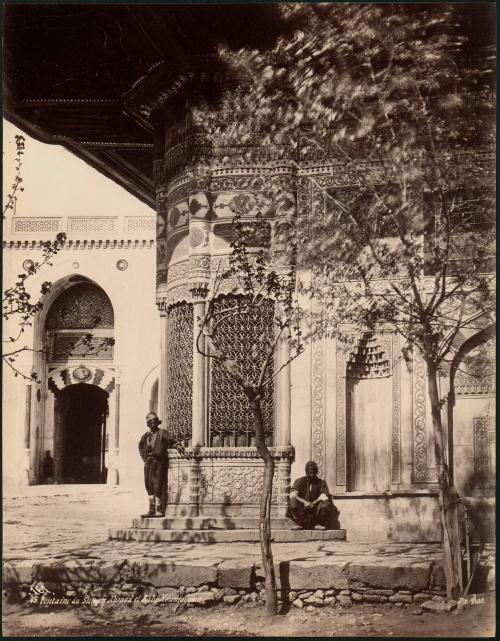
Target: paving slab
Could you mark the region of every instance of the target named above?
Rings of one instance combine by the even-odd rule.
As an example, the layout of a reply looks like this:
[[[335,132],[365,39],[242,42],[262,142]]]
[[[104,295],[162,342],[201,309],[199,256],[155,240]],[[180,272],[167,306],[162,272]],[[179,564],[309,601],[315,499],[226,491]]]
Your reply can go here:
[[[260,576],[260,551],[257,538],[252,541],[214,542],[201,539],[196,541],[107,540],[108,528],[118,529],[144,510],[144,496],[120,490],[90,492],[80,495],[60,487],[51,489],[55,494],[36,494],[5,498],[4,503],[4,580],[8,583],[28,583],[38,577],[52,577],[57,580],[75,580],[87,575],[93,577],[93,583],[122,581],[131,576],[141,577],[145,582],[167,588],[181,585],[228,584],[227,588],[248,589],[249,576]],[[374,589],[399,589],[425,592],[434,586],[445,585],[440,544],[428,543],[417,544],[380,541],[353,542],[335,540],[275,541],[272,546],[278,580],[285,589],[350,589],[366,587]],[[487,551],[490,565],[494,564],[494,550],[491,546]],[[197,534],[206,535],[208,531],[200,529]]]
[[[430,587],[432,562],[414,561],[406,558],[369,557],[350,563],[347,569],[350,585],[354,587],[367,585],[384,588],[418,590]]]
[[[174,542],[204,543],[208,544],[240,542],[259,542],[259,530],[243,528],[225,530],[221,529],[177,529],[143,528],[109,528],[108,533],[108,538],[129,541]],[[346,540],[346,530],[307,530],[273,529],[271,535],[271,540],[275,542],[292,542],[299,543],[307,541],[319,541]]]
[[[253,574],[256,566],[247,559],[230,559],[222,562],[218,567],[218,583],[220,587],[247,588],[251,586]]]

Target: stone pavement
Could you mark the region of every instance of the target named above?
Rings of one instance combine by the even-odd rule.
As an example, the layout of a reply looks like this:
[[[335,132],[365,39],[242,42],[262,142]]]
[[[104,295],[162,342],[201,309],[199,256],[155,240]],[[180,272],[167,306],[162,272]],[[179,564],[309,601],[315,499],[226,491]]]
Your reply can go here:
[[[7,495],[4,501],[4,578],[8,584],[28,584],[36,579],[60,582],[67,587],[71,583],[114,586],[121,590],[134,583],[161,589],[189,587],[204,592],[222,588],[254,591],[262,580],[259,543],[205,543],[202,538],[197,543],[117,541],[106,540],[108,528],[124,526],[144,508],[144,496],[120,489],[61,486],[50,486],[46,489],[39,487],[26,489],[22,496]],[[386,601],[390,598],[410,599],[443,593],[444,582],[440,546],[436,544],[396,544],[384,542],[311,541],[300,543],[273,543],[273,551],[278,579],[284,590],[328,589],[333,592],[331,596],[350,598],[357,594],[362,599]]]

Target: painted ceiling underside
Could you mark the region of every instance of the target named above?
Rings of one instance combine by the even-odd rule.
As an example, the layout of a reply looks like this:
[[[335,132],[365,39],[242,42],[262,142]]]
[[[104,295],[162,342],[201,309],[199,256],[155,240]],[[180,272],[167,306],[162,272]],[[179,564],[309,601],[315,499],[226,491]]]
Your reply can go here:
[[[153,170],[153,134],[123,112],[122,97],[154,65],[162,61],[174,68],[184,68],[191,58],[201,59],[213,53],[217,43],[223,41],[233,47],[256,43],[256,32],[263,45],[272,41],[277,28],[273,7],[244,5],[130,5],[122,4],[90,5],[6,4],[4,8],[4,116],[39,140],[62,145],[148,204],[154,207]]]
[[[125,114],[123,96],[159,62],[174,72],[194,64],[198,69],[212,58],[218,44],[222,42],[234,49],[249,46],[257,48],[269,46],[284,28],[273,4],[34,4],[6,3],[4,7],[3,33],[4,37],[4,117],[43,142],[61,144],[149,205],[154,206],[153,168],[154,134],[152,128]],[[478,47],[494,37],[494,15],[489,4],[476,3],[468,9],[470,15],[466,21]],[[174,122],[183,112],[179,109],[171,117]]]

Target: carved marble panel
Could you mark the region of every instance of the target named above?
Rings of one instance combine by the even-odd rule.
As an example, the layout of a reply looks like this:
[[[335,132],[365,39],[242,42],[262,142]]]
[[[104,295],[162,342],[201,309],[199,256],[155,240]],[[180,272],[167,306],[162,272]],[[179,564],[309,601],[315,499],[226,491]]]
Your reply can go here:
[[[223,465],[219,464],[208,464],[204,462],[201,466],[200,473],[200,502],[228,504],[242,503],[259,504],[262,488],[262,465],[244,463]],[[275,470],[273,489],[273,503],[276,503],[277,491],[277,475]]]
[[[336,366],[337,378],[336,391],[337,395],[336,402],[337,413],[336,418],[336,472],[337,486],[346,486],[346,390],[346,354],[342,346],[337,343],[337,361]]]
[[[458,371],[456,372],[454,384],[455,388],[456,396],[494,395],[496,390],[495,379],[496,347],[496,343],[495,339],[491,339],[474,348],[466,354],[460,363]]]
[[[237,505],[242,504],[259,505],[263,478],[263,463],[255,448],[209,448],[187,448],[182,458],[176,450],[169,450],[168,500],[172,504],[179,503]],[[280,448],[272,447],[271,451],[275,464],[272,500],[273,505],[281,506],[283,514],[287,503],[290,485],[290,469],[294,451],[292,447]]]
[[[415,351],[413,365],[413,474],[413,482],[418,483],[437,482],[437,473],[435,468],[429,467],[428,458],[427,394],[426,375],[426,366],[422,357],[418,351]]]
[[[487,488],[491,488],[495,487],[495,454],[496,434],[495,417],[486,416],[473,419],[474,457],[474,474],[476,487]]]
[[[312,361],[311,368],[312,375],[311,410],[311,447],[312,459],[317,463],[319,476],[323,479],[325,475],[326,457],[326,452],[325,397],[325,342],[323,338],[314,342],[312,347],[311,354]]]
[[[61,227],[62,219],[58,218],[36,218],[20,217],[18,218],[13,218],[12,221],[13,234],[24,234],[45,233],[49,232],[54,233],[61,231]]]
[[[401,482],[401,351],[399,348],[399,341],[398,337],[395,333],[392,338],[393,339],[392,360],[392,373],[393,377],[392,394],[392,419],[391,442],[391,458],[392,466],[391,479],[392,483],[397,484]]]
[[[176,461],[171,461],[169,465],[167,483],[168,483],[167,494],[167,500],[169,504],[190,503],[191,497],[190,479],[191,473],[191,464],[184,464],[184,462]]]

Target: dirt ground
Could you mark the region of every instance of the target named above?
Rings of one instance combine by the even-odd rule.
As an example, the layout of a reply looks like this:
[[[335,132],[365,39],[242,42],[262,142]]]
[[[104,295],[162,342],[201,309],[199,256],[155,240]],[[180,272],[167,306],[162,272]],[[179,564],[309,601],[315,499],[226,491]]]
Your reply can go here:
[[[95,637],[186,637],[235,636],[263,637],[286,636],[317,637],[459,637],[466,638],[495,636],[495,604],[494,593],[486,594],[484,603],[473,605],[445,614],[424,613],[417,616],[413,614],[417,607],[399,608],[387,605],[357,605],[350,608],[317,608],[315,612],[293,609],[270,620],[265,616],[262,606],[239,604],[235,606],[220,606],[208,609],[190,608],[175,612],[173,605],[104,606],[96,609],[81,607],[72,609],[44,610],[25,605],[7,605],[4,609],[3,637],[51,637],[64,636]]]

